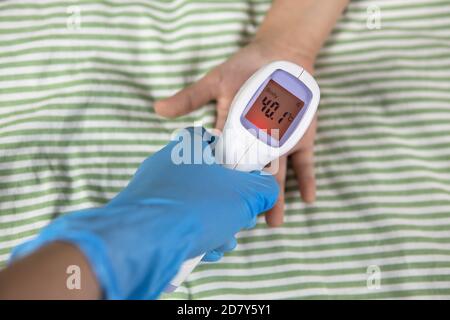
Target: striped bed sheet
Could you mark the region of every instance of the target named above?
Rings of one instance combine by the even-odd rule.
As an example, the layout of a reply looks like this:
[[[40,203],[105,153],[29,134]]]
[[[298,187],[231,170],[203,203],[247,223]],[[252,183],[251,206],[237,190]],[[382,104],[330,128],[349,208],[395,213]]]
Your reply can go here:
[[[364,298],[450,298],[450,0],[365,0],[352,2],[321,52],[317,62],[317,77],[322,93],[316,142],[317,202],[312,205],[302,204],[290,169],[287,184],[286,224],[280,228],[268,229],[261,217],[255,230],[240,232],[238,248],[218,263],[201,264],[178,291],[162,298],[190,299],[249,298],[267,299]],[[268,0],[226,1],[151,0],[59,1],[10,0],[0,2],[0,264],[4,267],[12,247],[33,236],[52,219],[65,212],[104,204],[124,187],[141,161],[166,143],[175,129],[193,125],[213,126],[215,115],[213,103],[175,121],[163,119],[152,110],[154,100],[170,95],[194,81],[235,52],[251,38],[270,6]],[[380,25],[376,25],[378,12]]]

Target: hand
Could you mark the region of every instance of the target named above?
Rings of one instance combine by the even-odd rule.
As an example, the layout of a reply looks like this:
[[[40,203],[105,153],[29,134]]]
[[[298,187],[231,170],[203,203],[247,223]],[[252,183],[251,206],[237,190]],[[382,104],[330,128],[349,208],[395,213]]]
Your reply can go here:
[[[308,72],[313,73],[314,55],[309,55],[306,51],[294,50],[270,39],[259,38],[240,50],[228,60],[212,70],[200,80],[169,98],[156,102],[155,111],[160,115],[171,118],[186,114],[201,107],[212,100],[216,100],[217,120],[215,126],[219,129],[223,128],[231,102],[238,90],[249,77],[262,66],[273,60],[289,60],[303,66]],[[297,183],[303,200],[309,203],[315,201],[316,182],[315,182],[313,153],[316,128],[316,118],[296,147],[292,149],[290,153],[280,159],[280,165],[276,178],[280,186],[280,193],[277,203],[273,209],[266,213],[266,220],[269,226],[278,226],[282,224],[284,219],[284,190],[288,155],[297,178]]]
[[[273,177],[256,172],[248,173],[227,169],[217,164],[176,164],[173,159],[179,156],[179,148],[183,145],[183,153],[193,163],[194,152],[203,152],[203,158],[209,161],[213,159],[209,138],[204,139],[204,130],[185,129],[177,141],[173,141],[141,164],[128,186],[104,207],[80,211],[62,216],[51,223],[33,240],[20,246],[13,251],[13,259],[26,255],[51,242],[62,241],[71,243],[80,249],[87,258],[102,288],[106,298],[121,299],[142,299],[155,298],[165,289],[180,267],[182,262],[206,252],[213,251],[215,256],[223,250],[231,250],[235,242],[234,235],[243,228],[251,228],[256,222],[256,215],[269,209],[274,205],[278,194],[278,187]]]

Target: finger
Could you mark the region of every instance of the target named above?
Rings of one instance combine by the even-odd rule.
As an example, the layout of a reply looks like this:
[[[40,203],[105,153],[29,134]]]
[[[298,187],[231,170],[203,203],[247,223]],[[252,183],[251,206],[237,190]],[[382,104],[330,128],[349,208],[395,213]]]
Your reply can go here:
[[[208,252],[202,257],[202,261],[207,262],[214,262],[218,261],[222,258],[224,254],[222,252],[218,252],[214,250],[209,252]]]
[[[229,241],[220,247],[215,250],[215,251],[224,252],[229,252],[235,249],[237,245],[237,241],[235,237],[232,237]]]
[[[217,115],[215,127],[217,129],[222,130],[225,124],[228,115],[229,109],[231,102],[232,99],[223,97],[218,100],[216,108],[217,112]]]
[[[243,228],[245,229],[251,229],[255,227],[257,223],[257,216],[254,216],[251,220],[246,227]]]
[[[304,137],[303,142],[302,140],[303,145],[300,149],[291,155],[291,161],[295,175],[297,180],[297,184],[303,200],[308,203],[314,202],[316,198],[316,184],[314,168],[314,140],[316,129],[316,120],[311,125]]]
[[[305,202],[310,203],[314,202],[316,198],[316,185],[314,169],[314,162],[313,157],[314,155],[312,147],[307,149],[303,149],[298,151],[291,156],[291,160],[296,177],[299,190],[302,198]]]
[[[156,113],[162,116],[169,117],[171,118],[183,115],[193,111],[199,108],[215,98],[218,89],[216,72],[212,71],[196,82],[172,96],[156,102],[154,106]]]
[[[276,203],[274,207],[265,214],[265,218],[267,223],[270,227],[276,227],[282,225],[284,221],[284,205],[285,191],[284,193],[285,186],[285,182],[287,163],[287,158],[288,157],[284,156],[279,159],[279,167],[278,171],[275,176],[280,188],[278,198]]]
[[[220,260],[223,257],[224,253],[229,252],[235,249],[237,245],[237,241],[235,237],[233,237],[230,239],[224,244],[218,248],[214,250],[208,251],[202,259],[202,261],[213,262]]]

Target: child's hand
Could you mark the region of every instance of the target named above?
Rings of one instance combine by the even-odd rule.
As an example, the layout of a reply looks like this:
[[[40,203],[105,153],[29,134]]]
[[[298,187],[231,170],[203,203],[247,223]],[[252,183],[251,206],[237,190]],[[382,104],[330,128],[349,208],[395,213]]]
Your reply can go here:
[[[222,64],[212,70],[200,80],[169,98],[156,102],[155,109],[158,114],[171,118],[186,114],[201,107],[210,101],[215,100],[217,104],[217,117],[216,128],[222,129],[226,120],[230,105],[236,93],[246,80],[258,69],[270,61],[284,59],[297,63],[312,73],[314,60],[306,55],[290,52],[288,48],[276,47],[275,43],[262,40],[257,40],[243,48]],[[316,128],[316,120],[314,120],[302,139],[294,149],[289,154],[292,165],[296,175],[299,189],[304,202],[314,202],[316,186],[314,172],[313,151]],[[284,213],[284,189],[286,174],[287,156],[280,158],[280,167],[276,177],[280,187],[280,194],[276,206],[266,214],[266,221],[271,226],[278,226],[283,223]]]

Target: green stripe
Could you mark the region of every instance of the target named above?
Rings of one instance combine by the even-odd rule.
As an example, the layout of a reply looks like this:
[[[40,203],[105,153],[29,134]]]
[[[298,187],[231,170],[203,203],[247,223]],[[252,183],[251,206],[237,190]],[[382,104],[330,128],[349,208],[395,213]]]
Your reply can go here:
[[[326,283],[322,282],[303,282],[280,286],[273,286],[268,288],[264,287],[258,288],[258,294],[281,292],[303,289],[309,289],[318,288],[325,289],[360,288],[367,288],[366,281],[351,281],[333,282],[327,281]],[[427,295],[432,295],[441,294],[450,295],[450,289],[432,289],[427,290],[420,290],[380,292],[371,293],[359,295],[335,295],[337,300],[339,297],[348,299],[385,298],[389,297],[417,295],[421,292]],[[387,285],[409,283],[420,283],[433,281],[438,282],[448,282],[450,278],[450,275],[432,275],[430,276],[421,276],[390,278],[384,280],[383,283]],[[222,289],[206,290],[196,294],[196,298],[200,299],[212,295],[235,294],[247,294],[249,295],[255,290],[251,288],[228,288]],[[322,295],[318,296],[310,296],[304,298],[313,299],[324,299],[324,297],[328,297],[332,300],[332,296],[326,295]]]

